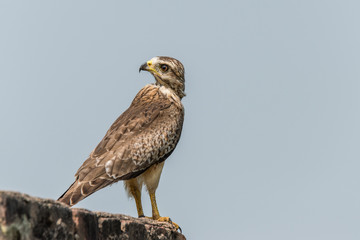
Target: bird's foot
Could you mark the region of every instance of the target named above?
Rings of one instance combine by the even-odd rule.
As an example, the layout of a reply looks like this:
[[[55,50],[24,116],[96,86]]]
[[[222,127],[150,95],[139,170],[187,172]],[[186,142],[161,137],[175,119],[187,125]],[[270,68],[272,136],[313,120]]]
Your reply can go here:
[[[153,219],[158,221],[171,223],[176,229],[177,231],[178,229],[181,233],[182,231],[178,224],[174,223],[169,217],[160,217],[156,219]]]
[[[182,234],[182,230],[179,225],[175,223],[168,217],[160,217],[156,218],[152,217],[148,217],[143,215],[138,217],[141,218],[145,218],[154,220],[158,221],[171,223],[176,229],[177,230],[179,230]]]

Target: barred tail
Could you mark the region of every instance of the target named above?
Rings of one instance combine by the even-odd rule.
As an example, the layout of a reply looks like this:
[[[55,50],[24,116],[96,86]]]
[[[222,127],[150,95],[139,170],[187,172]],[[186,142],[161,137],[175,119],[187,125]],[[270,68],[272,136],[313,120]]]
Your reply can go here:
[[[113,183],[114,182],[109,179],[97,178],[97,179],[90,181],[81,181],[77,180],[68,188],[66,192],[59,197],[58,201],[62,202],[70,206],[74,205],[83,199],[87,197],[93,193]]]

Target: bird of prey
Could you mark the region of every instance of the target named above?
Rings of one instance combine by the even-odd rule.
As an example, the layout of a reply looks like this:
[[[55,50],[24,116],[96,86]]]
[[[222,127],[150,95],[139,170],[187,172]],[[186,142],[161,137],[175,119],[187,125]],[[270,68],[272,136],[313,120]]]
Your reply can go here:
[[[171,222],[170,218],[160,216],[156,202],[155,193],[165,161],[173,152],[180,138],[184,119],[184,108],[180,100],[185,96],[185,88],[184,67],[181,62],[173,58],[160,56],[153,58],[140,66],[139,71],[143,70],[151,73],[155,79],[155,83],[147,85],[141,89],[135,97],[130,106],[111,126],[101,141],[75,174],[75,181],[58,200],[71,206],[95,192],[122,179],[129,195],[135,199],[137,210],[139,218],[144,216],[141,200],[141,189],[144,184],[149,192],[152,208],[152,220]],[[173,223],[177,228],[179,226]]]

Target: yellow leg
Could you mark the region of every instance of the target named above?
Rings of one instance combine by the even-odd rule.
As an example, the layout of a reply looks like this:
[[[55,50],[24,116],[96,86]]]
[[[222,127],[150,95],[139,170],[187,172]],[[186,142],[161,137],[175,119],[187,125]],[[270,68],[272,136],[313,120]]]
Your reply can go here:
[[[175,227],[178,231],[179,228],[181,232],[181,229],[178,224],[174,223],[169,217],[160,217],[160,216],[156,201],[155,192],[149,192],[152,208],[152,219],[159,221],[168,222],[175,226]]]
[[[144,217],[144,214],[142,206],[141,197],[141,193],[137,188],[134,192],[133,196],[134,196],[135,201],[137,209],[138,215],[138,217]]]
[[[158,220],[160,217],[159,211],[157,205],[156,200],[155,193],[149,193],[152,207],[152,217],[154,220]]]
[[[141,186],[136,179],[132,179],[125,182],[125,187],[129,194],[130,195],[135,199],[136,207],[137,207],[138,217],[144,217],[144,214],[142,206],[141,197]]]

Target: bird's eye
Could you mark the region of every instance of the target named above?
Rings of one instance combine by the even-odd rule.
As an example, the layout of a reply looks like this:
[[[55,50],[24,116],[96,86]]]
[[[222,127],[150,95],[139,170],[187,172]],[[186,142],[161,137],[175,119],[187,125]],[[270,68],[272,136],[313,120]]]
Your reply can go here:
[[[163,64],[160,66],[163,72],[164,72],[168,71],[168,67],[169,69],[168,65],[164,64]]]

